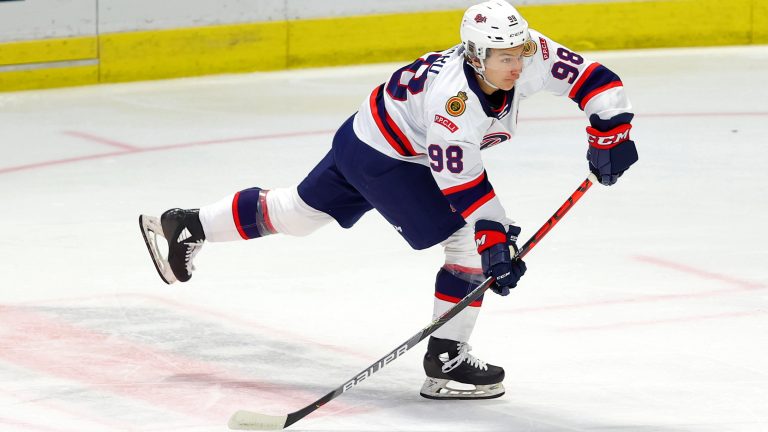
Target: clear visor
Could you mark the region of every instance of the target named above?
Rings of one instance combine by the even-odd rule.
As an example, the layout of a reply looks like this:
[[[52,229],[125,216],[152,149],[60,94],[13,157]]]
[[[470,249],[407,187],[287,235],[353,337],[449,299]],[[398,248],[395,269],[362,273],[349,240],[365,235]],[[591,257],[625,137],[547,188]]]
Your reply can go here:
[[[486,70],[511,71],[522,69],[524,59],[522,46],[510,49],[500,50],[495,50],[489,53],[490,55],[485,57],[484,64]]]

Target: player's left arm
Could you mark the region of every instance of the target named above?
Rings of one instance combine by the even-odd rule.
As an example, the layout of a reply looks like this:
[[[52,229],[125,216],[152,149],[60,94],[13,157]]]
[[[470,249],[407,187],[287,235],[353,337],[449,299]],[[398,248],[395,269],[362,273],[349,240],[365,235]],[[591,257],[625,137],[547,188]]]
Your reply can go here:
[[[635,144],[630,138],[631,122],[634,116],[631,105],[619,76],[608,68],[598,62],[592,61],[532,30],[532,38],[538,47],[538,52],[534,54],[532,66],[541,73],[541,87],[557,95],[569,96],[587,116],[590,123],[587,129],[589,168],[604,185],[613,185],[624,172],[639,159]]]

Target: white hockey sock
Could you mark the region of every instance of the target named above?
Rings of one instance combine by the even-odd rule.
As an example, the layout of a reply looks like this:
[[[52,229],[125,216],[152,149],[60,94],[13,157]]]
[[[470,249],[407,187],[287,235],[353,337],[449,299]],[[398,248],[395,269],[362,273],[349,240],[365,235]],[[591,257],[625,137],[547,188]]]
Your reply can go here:
[[[480,312],[480,307],[469,306],[453,318],[432,334],[432,336],[443,339],[448,339],[460,342],[468,342]],[[433,319],[437,318],[456,304],[436,298],[434,300]]]
[[[232,210],[232,203],[235,194],[232,194],[212,204],[200,208],[199,215],[200,221],[207,240],[213,242],[218,242],[242,240],[235,225]]]
[[[332,217],[309,206],[298,196],[297,187],[268,190],[266,196],[266,206],[270,222],[276,232],[296,236],[303,236],[308,235],[327,223],[334,221]],[[235,241],[243,239],[236,226],[233,214],[233,201],[236,194],[231,194],[216,202],[200,208],[199,217],[207,240],[213,242]]]
[[[266,197],[271,222],[277,232],[294,236],[305,236],[334,220],[331,216],[315,209],[311,207],[302,200],[298,193],[296,186],[289,188],[281,188],[269,190]]]

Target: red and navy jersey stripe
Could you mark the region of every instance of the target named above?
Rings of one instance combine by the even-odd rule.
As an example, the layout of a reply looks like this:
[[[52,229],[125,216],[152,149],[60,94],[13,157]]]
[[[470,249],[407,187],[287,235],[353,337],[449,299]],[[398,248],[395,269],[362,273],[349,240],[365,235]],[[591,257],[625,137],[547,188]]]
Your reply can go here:
[[[481,175],[469,182],[442,190],[442,191],[454,209],[461,214],[465,220],[476,210],[481,206],[495,197],[495,193],[484,170]]]
[[[607,68],[598,63],[593,63],[583,72],[569,94],[569,98],[576,102],[582,110],[591,99],[601,93],[609,89],[623,86],[619,76]]]
[[[383,88],[383,84],[372,91],[369,101],[371,112],[375,122],[379,130],[387,141],[393,148],[396,152],[402,156],[417,156],[418,154],[414,149],[411,143],[402,131],[388,114],[383,97],[384,93]]]

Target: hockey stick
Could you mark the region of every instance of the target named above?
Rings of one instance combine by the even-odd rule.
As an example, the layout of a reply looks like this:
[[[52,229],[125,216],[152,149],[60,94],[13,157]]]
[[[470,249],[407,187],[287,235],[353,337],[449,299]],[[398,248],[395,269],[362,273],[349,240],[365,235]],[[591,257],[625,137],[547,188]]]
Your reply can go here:
[[[454,306],[402,344],[340,386],[314,402],[297,411],[281,416],[272,416],[244,410],[240,410],[233,414],[228,423],[229,429],[246,430],[279,430],[290,426],[371,376],[399,357],[442,326],[476,300],[493,284],[494,279],[489,277]],[[591,173],[576,190],[554,214],[519,250],[514,259],[521,259],[530,252],[575,204],[597,180]]]

